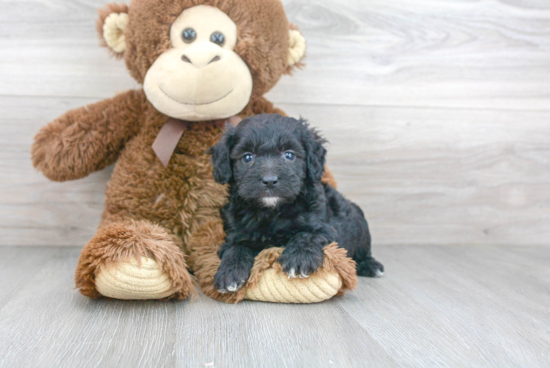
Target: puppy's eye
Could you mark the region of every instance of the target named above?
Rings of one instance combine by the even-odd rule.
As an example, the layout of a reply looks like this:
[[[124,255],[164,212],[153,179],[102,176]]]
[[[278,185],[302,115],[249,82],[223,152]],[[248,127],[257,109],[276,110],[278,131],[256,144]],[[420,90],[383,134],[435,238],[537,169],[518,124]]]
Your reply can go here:
[[[211,42],[212,42],[219,45],[219,46],[223,46],[223,45],[225,42],[225,36],[220,32],[214,32],[210,37]]]
[[[182,34],[183,41],[186,43],[191,43],[196,39],[197,35],[196,31],[192,28],[188,28],[184,30]]]
[[[293,161],[295,158],[295,154],[292,152],[285,152],[284,155],[285,159],[290,160],[288,161]]]
[[[244,163],[248,163],[252,161],[253,159],[253,155],[251,154],[245,154],[242,158],[242,160]]]

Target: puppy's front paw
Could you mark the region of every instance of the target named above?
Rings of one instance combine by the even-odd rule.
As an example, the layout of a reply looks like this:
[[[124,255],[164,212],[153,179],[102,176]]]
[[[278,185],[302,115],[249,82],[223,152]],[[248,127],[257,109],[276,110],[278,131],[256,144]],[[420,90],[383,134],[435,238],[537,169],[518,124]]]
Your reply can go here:
[[[310,274],[316,271],[323,264],[324,256],[322,248],[313,247],[311,248],[289,248],[287,247],[279,258],[278,261],[282,266],[284,272],[288,274],[289,278],[301,277],[302,278],[309,277]]]
[[[226,265],[222,262],[214,278],[214,286],[220,293],[235,292],[244,286],[250,275],[250,271],[252,266],[248,267],[247,265],[239,264],[230,264]]]

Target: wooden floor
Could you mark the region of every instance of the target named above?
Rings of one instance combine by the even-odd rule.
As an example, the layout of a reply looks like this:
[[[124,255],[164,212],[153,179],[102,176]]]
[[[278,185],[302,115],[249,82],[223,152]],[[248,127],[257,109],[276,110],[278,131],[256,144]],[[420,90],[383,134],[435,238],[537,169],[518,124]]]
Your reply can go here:
[[[376,255],[386,266],[386,276],[380,279],[361,278],[356,291],[317,305],[291,305],[251,302],[229,305],[214,301],[202,295],[195,301],[167,302],[127,302],[108,300],[92,301],[73,290],[72,275],[80,248],[66,247],[0,247],[0,367],[210,367],[531,367],[550,367],[550,247],[516,246],[387,246],[376,249]]]

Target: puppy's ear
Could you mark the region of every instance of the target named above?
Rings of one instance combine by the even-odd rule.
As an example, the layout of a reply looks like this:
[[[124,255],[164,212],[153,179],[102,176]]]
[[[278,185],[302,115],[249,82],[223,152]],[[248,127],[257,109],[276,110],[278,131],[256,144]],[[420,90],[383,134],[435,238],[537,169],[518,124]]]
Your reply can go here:
[[[213,174],[215,181],[221,184],[226,184],[232,179],[233,173],[231,165],[230,153],[234,143],[235,126],[228,126],[225,133],[217,144],[206,152],[212,155],[213,167]]]
[[[317,131],[309,127],[305,121],[301,119],[300,121],[304,127],[302,138],[302,143],[306,152],[306,170],[307,176],[313,183],[317,183],[321,181],[323,174],[327,152],[323,145],[326,141],[321,137]]]

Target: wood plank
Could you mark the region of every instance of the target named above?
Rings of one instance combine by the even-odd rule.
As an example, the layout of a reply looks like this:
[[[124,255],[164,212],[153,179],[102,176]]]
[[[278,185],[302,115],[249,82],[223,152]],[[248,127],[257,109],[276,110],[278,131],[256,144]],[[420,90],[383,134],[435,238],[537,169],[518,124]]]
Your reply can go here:
[[[338,2],[334,0],[288,0],[284,2],[290,20],[300,25],[308,41],[307,68],[291,78],[285,76],[268,97],[277,103],[354,104],[363,105],[525,109],[550,110],[550,4],[537,1],[511,1],[505,2],[406,0],[388,2],[383,0]],[[0,95],[108,97],[116,90],[125,90],[135,85],[125,69],[124,63],[109,59],[107,52],[99,48],[94,25],[96,8],[103,6],[104,0],[90,0],[74,2],[47,0],[29,0],[17,3],[4,0],[0,36]]]
[[[53,249],[48,247],[27,247],[23,248],[11,247],[0,247],[0,311],[6,303],[26,285],[45,267],[46,263],[54,257],[58,256],[61,249],[57,248]]]
[[[125,303],[118,301],[93,301],[82,296],[74,290],[73,275],[79,248],[65,248],[63,257],[56,258],[46,263],[46,267],[34,277],[28,285],[0,311],[2,317],[0,339],[0,366],[96,366],[100,365],[117,366],[160,366],[169,362],[173,346],[166,339],[166,331],[173,329],[174,303],[150,302]]]
[[[0,226],[1,244],[16,246],[33,246],[37,245],[46,246],[70,246],[79,245],[83,247],[95,233],[100,221],[101,214],[104,207],[103,203],[82,203],[77,200],[73,203],[57,204],[55,202],[43,204],[17,205],[0,204],[0,218],[2,222]]]
[[[26,262],[30,248],[0,248],[0,255],[9,254],[11,264],[17,264],[30,275],[6,303],[0,306],[0,366],[124,366],[139,367],[174,366],[225,367],[244,366],[281,367],[311,366],[320,367],[406,366],[410,367],[447,366],[543,367],[549,366],[550,338],[547,333],[550,326],[550,295],[548,288],[550,254],[549,247],[441,246],[387,246],[375,248],[375,256],[386,265],[386,276],[380,279],[361,278],[357,291],[316,305],[290,305],[250,302],[228,305],[201,296],[195,301],[170,302],[148,301],[127,302],[108,300],[91,301],[74,291],[72,278],[79,248],[33,248],[44,257],[43,267],[37,270],[35,264]],[[12,287],[0,282],[0,295]]]
[[[356,324],[347,316],[334,313],[335,303],[318,304],[307,308],[296,305],[276,305],[265,303],[243,303],[237,306],[220,303],[202,296],[196,302],[150,302],[90,301],[72,290],[72,269],[76,263],[77,249],[67,248],[64,256],[48,262],[45,270],[36,275],[26,287],[0,311],[0,365],[80,366],[84,361],[94,365],[122,366],[203,366],[212,359],[220,367],[260,365],[267,367],[294,366],[298,363],[327,366],[331,359],[343,365],[373,363],[383,358],[389,365],[393,359],[384,353],[365,331],[360,330],[351,335],[346,332],[356,330]],[[276,335],[271,339],[259,340],[269,335]],[[278,309],[273,317],[273,307]],[[252,314],[258,318],[249,319]]]
[[[400,366],[504,366],[509,367],[542,366],[550,363],[547,352],[550,347],[547,323],[550,319],[548,283],[550,272],[546,266],[550,261],[549,247],[499,247],[489,246],[467,247],[439,247],[421,246],[399,247],[378,247],[377,254],[386,267],[386,275],[382,284],[361,277],[359,289],[347,299],[340,299],[339,303],[352,318],[369,331],[386,349]],[[519,251],[523,256],[520,260],[516,255]]]
[[[340,312],[334,301],[309,306],[262,303],[246,301],[235,306],[227,305],[202,297],[196,304],[187,309],[177,309],[177,320],[185,322],[177,325],[176,336],[176,361],[178,366],[202,366],[213,361],[216,367],[253,366],[284,367],[308,366],[312,367],[339,366],[345,367],[376,366],[383,362],[382,366],[396,366],[392,357],[384,351],[379,342],[372,339],[367,330],[360,329],[350,316]],[[195,323],[187,323],[190,314],[196,314]]]
[[[293,116],[305,116],[330,140],[328,160],[344,194],[361,205],[370,221],[375,244],[544,244],[550,235],[550,145],[550,113],[534,111],[397,108],[325,105],[282,104],[282,108]],[[0,136],[0,143],[4,148],[0,155],[0,245],[83,245],[94,234],[103,206],[105,185],[112,171],[108,169],[84,179],[60,184],[50,182],[31,167],[29,148],[32,138],[41,125],[68,109],[92,102],[88,99],[77,99],[0,97],[0,106],[5,113],[0,118],[0,126],[6,134]],[[24,109],[31,101],[35,109]]]
[[[548,116],[535,112],[430,109],[339,107],[326,107],[295,105],[294,108],[284,106],[291,115],[309,117],[311,122],[322,130],[331,143],[329,147],[328,162],[338,181],[340,191],[361,206],[370,222],[376,244],[544,244],[550,233],[550,211],[548,197],[550,190],[550,157]]]

